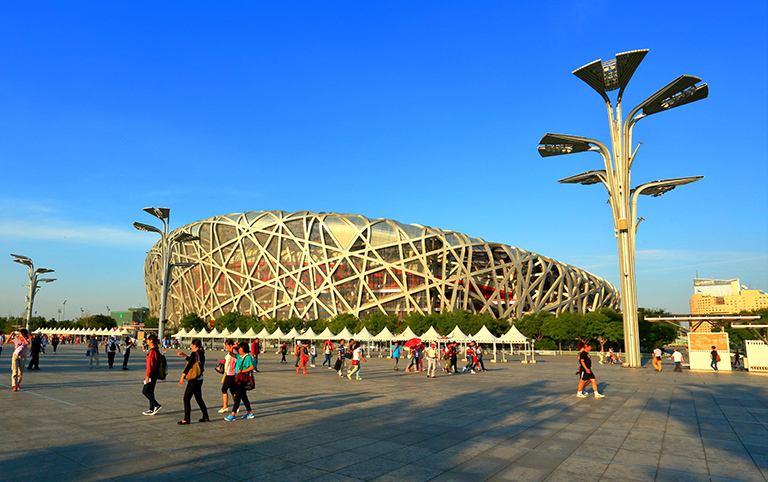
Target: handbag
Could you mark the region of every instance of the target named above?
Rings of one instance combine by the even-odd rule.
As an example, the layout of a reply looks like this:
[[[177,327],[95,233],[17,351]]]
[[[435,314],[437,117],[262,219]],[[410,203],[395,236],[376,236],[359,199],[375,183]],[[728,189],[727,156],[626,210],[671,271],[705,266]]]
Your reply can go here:
[[[215,368],[215,371],[220,374],[224,374],[225,370],[225,365],[223,360],[218,360],[218,364]]]
[[[199,378],[201,376],[202,372],[199,362],[195,362],[191,368],[190,368],[185,377],[185,379],[190,380],[195,380]]]
[[[88,357],[90,356],[90,352],[89,348],[86,352],[86,356]]]
[[[246,390],[249,391],[253,389],[255,384],[253,376],[249,373],[238,373],[235,378],[235,382]]]

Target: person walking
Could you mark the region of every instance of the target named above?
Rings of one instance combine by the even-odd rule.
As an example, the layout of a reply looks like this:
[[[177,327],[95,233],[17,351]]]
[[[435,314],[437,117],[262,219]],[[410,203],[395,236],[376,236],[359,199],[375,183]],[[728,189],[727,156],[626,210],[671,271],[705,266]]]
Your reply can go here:
[[[351,368],[348,374],[347,373],[347,378],[351,380],[352,375],[356,375],[356,380],[362,380],[362,377],[360,375],[360,361],[367,362],[367,361],[363,355],[359,342],[350,342],[350,348],[352,351],[352,355]]]
[[[483,357],[484,352],[481,345],[479,343],[475,348],[475,350],[477,363],[476,361],[476,370],[484,372],[488,370],[484,367]]]
[[[418,351],[417,346],[413,346],[407,347],[409,351],[409,359],[410,361],[408,367],[406,368],[406,372],[415,372],[419,371],[418,368]]]
[[[466,372],[468,368],[472,374],[476,374],[475,368],[476,354],[475,356],[474,342],[470,342],[466,349],[465,353],[467,360],[467,365],[463,368],[462,372]]]
[[[395,342],[391,349],[392,357],[394,358],[395,362],[394,367],[394,371],[399,371],[399,367],[398,367],[400,356],[401,358],[401,352],[402,350],[399,342]]]
[[[661,362],[662,360],[662,353],[661,349],[657,346],[656,346],[653,352],[652,364],[654,368],[657,372],[661,372],[662,370]]]
[[[135,345],[132,339],[128,336],[126,336],[122,345],[123,359],[122,370],[128,370],[128,362],[130,355],[131,350]]]
[[[427,363],[427,377],[435,378],[436,374],[436,369],[439,362],[439,352],[436,342],[432,342],[428,348],[426,348],[425,352]]]
[[[217,411],[220,413],[226,413],[228,410],[228,397],[227,392],[231,393],[233,400],[237,389],[235,382],[235,368],[238,357],[237,349],[233,340],[227,339],[225,342],[225,349],[226,353],[224,361],[224,370],[221,382],[221,390],[223,402],[223,407]]]
[[[454,374],[458,372],[458,368],[457,364],[458,360],[458,350],[456,341],[449,344],[448,352],[450,363],[448,369],[448,374]]]
[[[287,347],[285,342],[283,342],[280,347],[281,359],[280,363],[287,363],[286,358],[287,351]]]
[[[259,373],[258,366],[258,358],[261,351],[261,346],[259,338],[255,338],[251,346],[251,356],[253,361],[254,371]]]
[[[141,413],[144,415],[152,416],[156,415],[162,407],[155,397],[154,391],[156,383],[160,375],[161,367],[161,355],[159,349],[159,340],[155,334],[149,336],[146,340],[148,348],[148,353],[146,359],[146,367],[144,385],[141,393],[149,400],[149,409]]]
[[[718,370],[718,365],[717,365],[721,360],[721,358],[717,351],[716,346],[712,346],[712,350],[710,353],[711,363],[710,365],[716,373]]]
[[[238,346],[238,350],[239,356],[235,366],[236,390],[234,397],[234,403],[232,411],[224,420],[230,422],[235,421],[241,400],[248,413],[241,418],[245,419],[254,419],[255,417],[252,411],[245,383],[237,381],[238,375],[248,376],[252,377],[253,365],[251,357],[249,353],[249,347],[247,342],[241,342]]]
[[[2,354],[3,347],[6,341],[6,338],[2,330],[0,330],[0,357]]]
[[[675,367],[673,371],[678,372],[682,372],[683,355],[679,352],[677,348],[674,348],[674,350],[671,356],[671,357],[675,364]]]
[[[93,368],[95,363],[96,369],[100,368],[99,355],[99,345],[96,339],[95,335],[91,334],[88,340],[87,346],[89,355],[89,369]]]
[[[301,357],[301,352],[302,346],[300,342],[295,342],[294,353],[296,358],[295,361],[295,367],[299,367],[299,365]]]
[[[309,358],[309,350],[306,342],[305,342],[298,345],[297,354],[298,352],[298,361],[296,369],[296,373],[299,374],[299,372],[303,370],[303,374],[306,375],[307,371],[306,369]]]
[[[116,342],[115,336],[110,336],[110,338],[105,346],[105,350],[107,354],[108,358],[108,368],[111,369],[113,368],[114,361],[116,354],[120,349],[120,345]]]
[[[591,369],[591,359],[589,353],[591,350],[591,344],[579,341],[577,345],[579,349],[579,381],[577,387],[577,398],[587,398],[587,393],[583,389],[586,383],[589,381],[593,389],[595,399],[596,398],[604,398],[604,395],[598,392],[596,378]]]
[[[316,347],[314,342],[310,343],[309,348],[310,362],[309,360],[310,367],[315,367],[317,351],[316,352]]]
[[[59,336],[54,334],[51,340],[51,344],[53,349],[53,353],[56,354],[57,352],[57,348],[60,342]]]
[[[12,343],[14,346],[14,350],[12,355],[11,370],[11,375],[12,387],[14,391],[19,391],[23,375],[29,342],[28,331],[23,328],[18,331],[13,332],[5,342],[6,343]]]
[[[339,342],[337,348],[337,360],[336,365],[338,365],[338,373],[339,377],[343,377],[343,372],[345,368],[346,362],[346,349],[344,340],[342,338]]]
[[[31,359],[26,369],[33,370],[40,370],[39,366],[39,362],[40,354],[42,350],[42,339],[40,335],[33,335],[31,339],[30,346]]]
[[[333,350],[334,352],[334,346],[333,342],[329,339],[324,342],[323,347],[324,351],[325,359],[322,365],[323,366],[327,365],[329,370],[333,369],[331,361]]]
[[[201,422],[210,422],[206,405],[202,397],[202,388],[204,373],[205,355],[202,343],[198,338],[191,341],[191,354],[188,356],[182,352],[177,350],[177,354],[185,359],[187,362],[179,381],[179,385],[183,387],[185,379],[187,384],[183,397],[184,409],[184,417],[181,421],[177,422],[180,425],[190,424],[191,406],[191,399],[193,395],[202,413],[202,418],[198,420]]]

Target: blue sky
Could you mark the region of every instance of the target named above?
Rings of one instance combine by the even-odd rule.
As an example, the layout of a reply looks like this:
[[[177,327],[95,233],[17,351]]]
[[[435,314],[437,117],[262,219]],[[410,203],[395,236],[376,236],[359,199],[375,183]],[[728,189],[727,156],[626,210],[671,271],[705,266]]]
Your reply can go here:
[[[0,316],[23,314],[26,273],[8,254],[29,255],[39,267],[55,268],[56,283],[44,285],[36,299],[35,312],[54,318],[66,299],[66,318],[147,304],[142,272],[144,256],[157,237],[132,229],[132,221],[153,222],[143,206],[170,206],[172,228],[216,215],[253,210],[317,211],[353,213],[448,229],[533,251],[579,267],[618,284],[617,248],[604,187],[559,185],[556,180],[603,166],[599,156],[592,153],[541,159],[536,150],[539,138],[549,131],[609,140],[606,111],[598,95],[570,72],[591,61],[633,49],[651,49],[624,93],[625,112],[682,73],[699,76],[711,86],[709,99],[643,119],[635,129],[634,140],[644,142],[633,168],[633,183],[700,174],[706,179],[656,198],[642,197],[638,214],[644,218],[637,239],[638,304],[686,314],[694,277],[738,278],[747,286],[768,290],[768,122],[768,38],[766,2],[699,3],[578,1],[530,2],[182,2],[0,2],[0,166],[5,177],[0,194],[0,265]]]

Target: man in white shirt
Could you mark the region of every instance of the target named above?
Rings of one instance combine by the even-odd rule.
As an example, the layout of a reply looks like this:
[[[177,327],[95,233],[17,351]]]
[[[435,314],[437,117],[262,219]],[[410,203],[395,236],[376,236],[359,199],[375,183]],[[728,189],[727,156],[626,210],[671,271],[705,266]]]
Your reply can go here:
[[[678,372],[682,372],[682,368],[683,356],[677,349],[674,349],[674,351],[671,356],[672,359],[675,363],[675,367],[673,371]]]

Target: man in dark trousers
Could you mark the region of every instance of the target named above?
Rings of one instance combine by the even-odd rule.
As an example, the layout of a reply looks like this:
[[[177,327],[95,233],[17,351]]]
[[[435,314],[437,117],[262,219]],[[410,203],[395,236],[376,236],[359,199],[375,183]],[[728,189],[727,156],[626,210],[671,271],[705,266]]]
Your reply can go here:
[[[115,336],[111,336],[105,347],[106,352],[108,357],[108,368],[111,369],[113,368],[114,361],[116,354],[120,349],[120,347],[115,338]]]
[[[257,369],[258,363],[258,357],[260,353],[261,349],[260,342],[259,338],[255,338],[251,346],[251,356],[253,363],[255,373],[260,371]]]
[[[31,347],[30,345],[31,353],[31,359],[29,364],[27,368],[31,370],[40,370],[39,365],[39,359],[40,353],[42,349],[42,340],[40,335],[34,335],[31,341]]]

